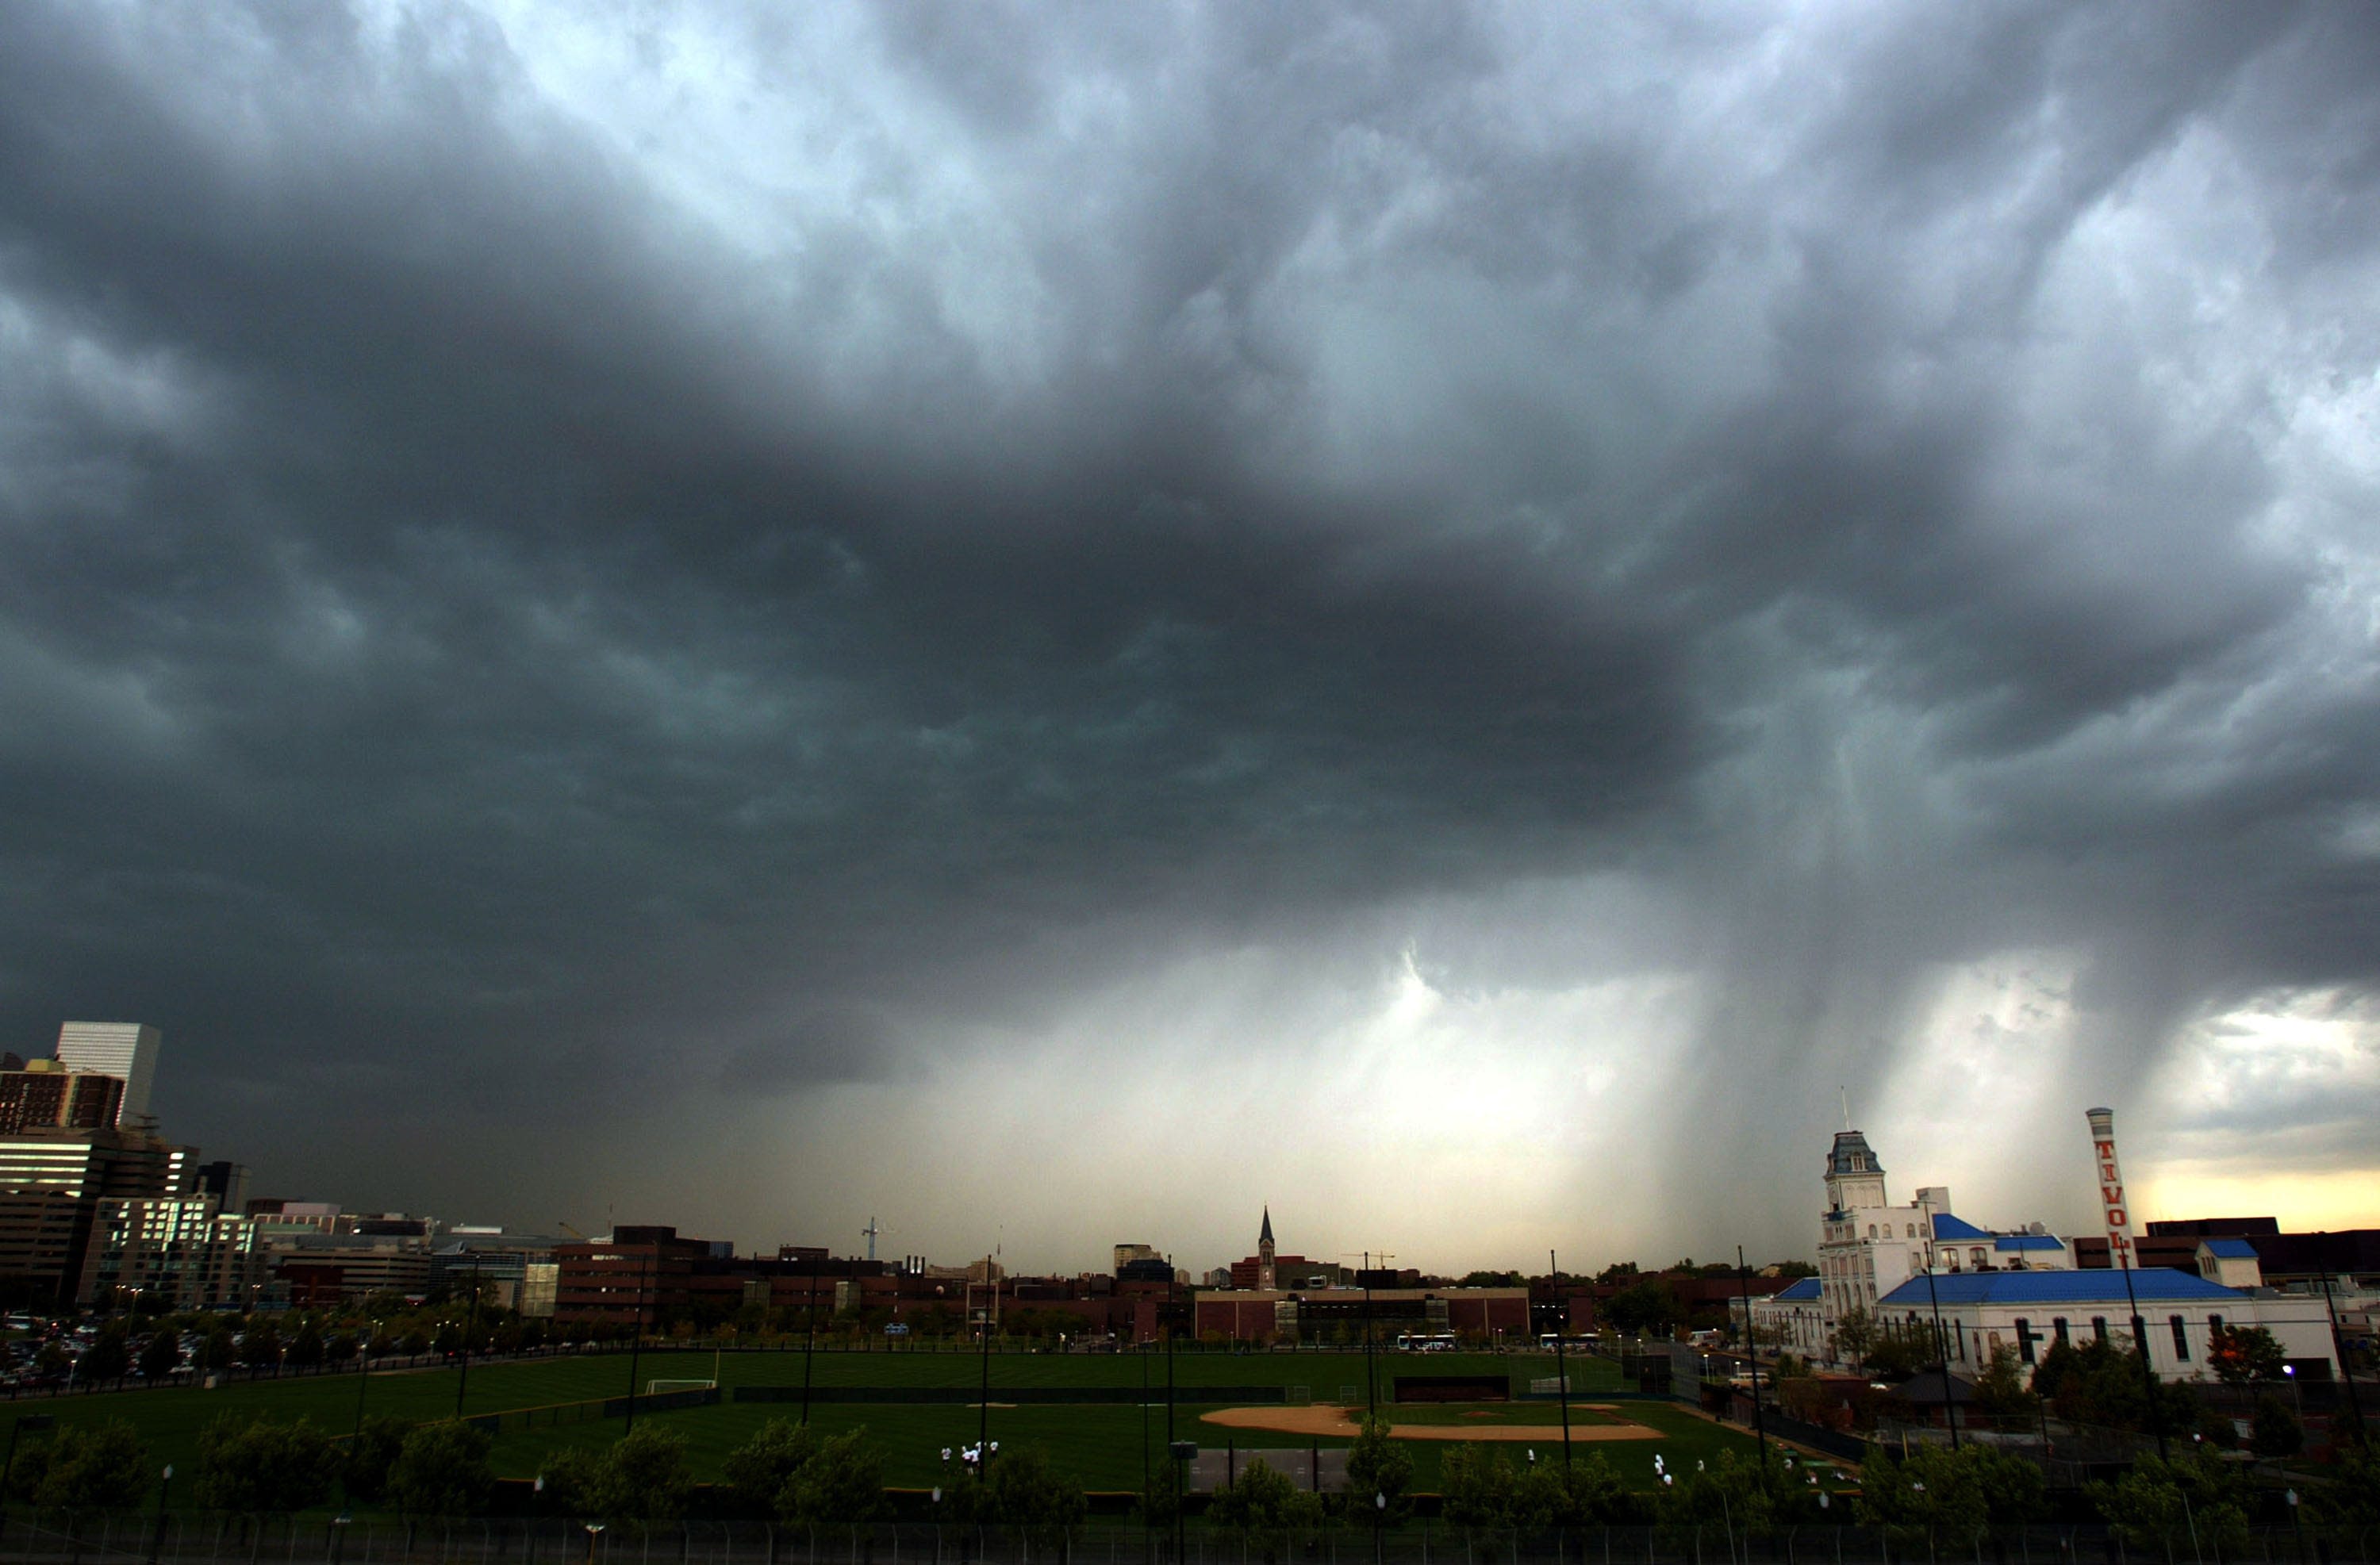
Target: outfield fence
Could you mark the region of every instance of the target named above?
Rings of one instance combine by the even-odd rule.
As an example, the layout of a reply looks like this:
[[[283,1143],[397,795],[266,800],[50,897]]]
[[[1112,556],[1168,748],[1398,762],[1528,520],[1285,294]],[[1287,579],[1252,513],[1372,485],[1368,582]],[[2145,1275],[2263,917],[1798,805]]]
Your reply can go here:
[[[1557,1531],[1473,1530],[1418,1521],[1378,1530],[1351,1524],[1292,1532],[1232,1530],[1188,1522],[1181,1531],[1134,1523],[1100,1523],[1066,1530],[899,1523],[811,1529],[752,1522],[615,1523],[600,1530],[568,1518],[439,1522],[363,1519],[343,1523],[322,1516],[252,1519],[180,1512],[67,1518],[16,1511],[0,1530],[0,1560],[42,1565],[2380,1565],[2380,1528],[2260,1529],[2225,1545],[2180,1535],[2143,1547],[2098,1526],[2010,1527],[1954,1543],[1862,1527],[1803,1527],[1753,1535],[1720,1527],[1585,1527]]]

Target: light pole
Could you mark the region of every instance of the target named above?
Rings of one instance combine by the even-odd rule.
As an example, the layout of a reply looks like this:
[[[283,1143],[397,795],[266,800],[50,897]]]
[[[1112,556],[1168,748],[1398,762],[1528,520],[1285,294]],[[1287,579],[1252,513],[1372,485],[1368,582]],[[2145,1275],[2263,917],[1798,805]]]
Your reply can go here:
[[[582,1523],[588,1535],[588,1549],[586,1558],[589,1565],[592,1565],[595,1557],[597,1538],[599,1535],[604,1531],[604,1523],[597,1521]]]
[[[148,1555],[148,1565],[156,1565],[161,1552],[166,1523],[166,1504],[174,1472],[173,1467],[169,1464],[163,1468],[155,1524]]]
[[[470,1299],[461,1342],[461,1356],[459,1365],[455,1415],[457,1422],[462,1418],[468,1384],[468,1376],[479,1297],[480,1271],[480,1257],[475,1251],[472,1258]]]
[[[639,1255],[633,1321],[630,1376],[625,1425],[623,1431],[624,1437],[633,1432],[637,1403],[641,1342],[644,1328],[644,1310],[646,1288],[646,1257]],[[593,1544],[590,1536],[590,1557]]]
[[[988,1452],[989,1377],[991,1345],[991,1312],[988,1309],[983,1316],[980,1361],[978,1452]],[[987,1256],[985,1261],[987,1285],[996,1292],[997,1281],[993,1275],[993,1257]],[[978,1474],[981,1478],[984,1464],[978,1460]]]
[[[1746,1342],[1746,1357],[1750,1369],[1755,1404],[1756,1434],[1765,1489],[1767,1481],[1768,1450],[1766,1438],[1765,1411],[1760,1389],[1757,1339],[1755,1329],[1752,1300],[1749,1291],[1749,1273],[1742,1248],[1739,1244],[1739,1273],[1744,1299]]]
[[[1559,1266],[1555,1251],[1549,1248],[1548,1256],[1556,1307],[1555,1338],[1558,1388],[1560,1399],[1562,1435],[1562,1454],[1566,1471],[1572,1465],[1571,1430],[1566,1366],[1563,1340],[1566,1328],[1567,1306],[1560,1289]]]
[[[807,1308],[802,1413],[802,1421],[805,1425],[809,1422],[812,1367],[815,1338],[817,1298],[820,1259],[814,1255],[810,1259],[810,1283]]]

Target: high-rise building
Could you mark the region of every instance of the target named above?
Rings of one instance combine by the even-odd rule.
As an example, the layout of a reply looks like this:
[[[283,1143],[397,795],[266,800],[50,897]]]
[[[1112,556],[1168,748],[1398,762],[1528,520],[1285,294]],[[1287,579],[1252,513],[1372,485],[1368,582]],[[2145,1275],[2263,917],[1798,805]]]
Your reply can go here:
[[[55,1057],[66,1068],[116,1077],[125,1084],[115,1124],[148,1115],[162,1035],[157,1027],[141,1024],[68,1021],[62,1025]]]
[[[0,1134],[14,1134],[30,1128],[115,1129],[125,1084],[117,1076],[65,1069],[56,1060],[40,1059],[9,1069],[0,1064]]]

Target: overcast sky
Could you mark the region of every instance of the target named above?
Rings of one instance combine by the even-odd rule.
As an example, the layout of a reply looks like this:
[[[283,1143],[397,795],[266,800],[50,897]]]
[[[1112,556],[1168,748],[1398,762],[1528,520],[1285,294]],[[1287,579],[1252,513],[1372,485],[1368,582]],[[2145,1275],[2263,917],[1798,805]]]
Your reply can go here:
[[[1202,1268],[1248,1253],[1268,1201],[1285,1252],[1387,1251],[1424,1269],[1814,1251],[1821,1157],[1848,1101],[1903,1197],[1925,1182],[1986,1224],[2092,1222],[2085,1107],[2112,1105],[2143,1216],[2271,1212],[2298,1226],[2380,1221],[2380,18],[2362,6],[1521,6],[210,4],[18,0],[0,9],[0,1021],[21,1053],[75,1017],[160,1025],[165,1130],[255,1169],[260,1191],[528,1227],[654,1220],[762,1249],[786,1240],[907,1252],[1075,1271],[1144,1240]]]

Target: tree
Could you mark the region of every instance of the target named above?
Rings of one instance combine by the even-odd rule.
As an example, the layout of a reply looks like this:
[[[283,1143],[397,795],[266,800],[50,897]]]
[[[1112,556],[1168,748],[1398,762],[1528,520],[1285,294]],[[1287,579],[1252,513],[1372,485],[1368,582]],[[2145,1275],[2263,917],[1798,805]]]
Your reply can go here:
[[[301,1323],[287,1350],[287,1362],[298,1368],[312,1368],[322,1364],[325,1353],[324,1339],[316,1322],[310,1317]]]
[[[1294,1532],[1318,1528],[1324,1518],[1319,1497],[1299,1488],[1294,1483],[1258,1456],[1251,1455],[1229,1486],[1214,1496],[1208,1513],[1210,1523],[1233,1529],[1257,1545],[1260,1559],[1271,1562]]]
[[[1569,1462],[1544,1459],[1522,1469],[1515,1481],[1512,1504],[1514,1523],[1527,1527],[1576,1527],[1643,1521],[1644,1504],[1626,1489],[1602,1452],[1597,1451]]]
[[[416,1426],[407,1432],[388,1474],[386,1497],[408,1518],[466,1516],[482,1508],[494,1480],[488,1455],[492,1441],[487,1433],[464,1423],[451,1420]]]
[[[129,1423],[114,1421],[98,1426],[63,1425],[47,1443],[19,1452],[16,1485],[36,1507],[65,1511],[74,1522],[92,1512],[129,1508],[140,1502],[152,1478],[146,1447]]]
[[[282,1347],[277,1329],[270,1320],[257,1319],[241,1337],[239,1351],[242,1361],[252,1368],[266,1369],[277,1366],[282,1358]]]
[[[359,1344],[354,1334],[343,1330],[332,1334],[325,1339],[322,1351],[324,1362],[334,1366],[344,1365],[354,1359],[359,1351]]]
[[[686,1458],[686,1438],[675,1431],[648,1423],[617,1441],[610,1449],[593,1497],[598,1511],[612,1521],[628,1523],[674,1521],[683,1515],[694,1484]]]
[[[591,1516],[600,1513],[601,1490],[609,1452],[577,1445],[550,1449],[543,1456],[537,1474],[539,1509],[552,1515]]]
[[[1840,1316],[1832,1339],[1833,1353],[1838,1360],[1855,1365],[1864,1364],[1876,1341],[1876,1322],[1864,1307],[1855,1305]]]
[[[1078,1483],[1055,1468],[1041,1447],[1029,1446],[1003,1451],[987,1469],[981,1486],[981,1519],[1007,1528],[1015,1538],[1028,1547],[1062,1548],[1087,1514],[1087,1499]]]
[[[1990,1361],[1974,1383],[1974,1401],[1978,1410],[1988,1413],[2015,1415],[2033,1413],[2040,1400],[2032,1389],[2015,1350],[2004,1344],[1993,1350]]]
[[[201,1369],[215,1370],[230,1367],[237,1359],[237,1344],[228,1327],[219,1324],[201,1341],[197,1359]]]
[[[152,1333],[143,1345],[138,1360],[138,1368],[144,1378],[153,1381],[164,1379],[179,1367],[182,1361],[182,1353],[176,1333],[170,1329],[160,1329]]]
[[[2285,1459],[2298,1454],[2304,1447],[2304,1435],[2301,1424],[2287,1402],[2277,1396],[2268,1392],[2258,1399],[2252,1415],[2249,1449],[2256,1457],[2270,1460]]]
[[[1672,1330],[1682,1315],[1676,1293],[1670,1284],[1657,1278],[1644,1278],[1617,1292],[1603,1306],[1602,1317],[1621,1332],[1637,1336],[1665,1336]]]
[[[854,1429],[820,1441],[814,1454],[791,1475],[777,1498],[778,1515],[791,1524],[810,1527],[855,1527],[876,1520],[885,1508],[880,1453],[867,1440],[865,1429]]]
[[[347,1497],[355,1500],[378,1501],[387,1495],[392,1471],[401,1452],[409,1426],[405,1421],[390,1415],[374,1415],[365,1418],[346,1453],[341,1478]]]
[[[2049,1400],[2059,1416],[2070,1421],[2139,1432],[2160,1426],[2172,1435],[2196,1429],[2203,1411],[2194,1394],[2186,1387],[2144,1377],[2137,1352],[2127,1338],[2091,1341],[2076,1346],[2058,1342],[2044,1355],[2033,1377],[2034,1389]]]
[[[2092,1502],[2130,1544],[2143,1547],[2187,1547],[2187,1539],[2216,1554],[2244,1550],[2248,1540],[2245,1483],[2216,1452],[2186,1448],[2168,1461],[2151,1456],[2140,1458],[2129,1474],[2114,1484],[2094,1481],[2083,1486]]]
[[[1655,1506],[1657,1520],[1670,1527],[1715,1526],[1748,1534],[1771,1532],[1780,1526],[1804,1524],[1820,1519],[1815,1491],[1805,1483],[1792,1479],[1776,1452],[1742,1462],[1731,1452],[1726,1451],[1692,1474],[1679,1474],[1658,1494]]]
[[[1929,1328],[1878,1322],[1864,1353],[1858,1360],[1864,1368],[1892,1380],[1906,1379],[1937,1362],[1937,1342]]]
[[[1467,1528],[1496,1528],[1510,1524],[1515,1510],[1515,1481],[1512,1464],[1501,1451],[1492,1450],[1485,1443],[1465,1441],[1456,1443],[1446,1452],[1441,1464],[1442,1515],[1451,1523]]]
[[[121,1324],[112,1323],[103,1329],[77,1361],[74,1377],[79,1384],[94,1386],[123,1378],[132,1367],[126,1329]]]
[[[1965,1548],[1980,1536],[1989,1519],[1989,1502],[1978,1470],[1967,1462],[1949,1461],[1947,1448],[1925,1448],[1904,1462],[1896,1460],[1888,1448],[1878,1445],[1861,1467],[1861,1493],[1855,1510],[1861,1523],[1883,1528],[1903,1543],[1924,1540],[1930,1551],[1944,1547]]]
[[[1373,1417],[1366,1419],[1356,1438],[1350,1445],[1346,1469],[1350,1492],[1359,1506],[1384,1498],[1385,1507],[1376,1506],[1378,1521],[1393,1523],[1402,1520],[1409,1510],[1413,1468],[1412,1455],[1390,1437],[1386,1421]]]
[[[2285,1363],[2284,1351],[2269,1330],[2261,1327],[2224,1327],[2210,1335],[2207,1363],[2220,1381],[2235,1385],[2280,1379]]]
[[[195,1473],[195,1496],[205,1508],[249,1516],[288,1513],[308,1509],[327,1499],[342,1465],[341,1456],[325,1433],[303,1418],[285,1425],[263,1418],[226,1414],[214,1419],[200,1433]]]
[[[2312,1489],[2306,1499],[2313,1519],[2327,1525],[2380,1526],[2380,1452],[2375,1452],[2368,1438],[2340,1444],[2331,1483]]]
[[[774,1513],[778,1498],[792,1476],[816,1456],[820,1441],[807,1426],[782,1418],[771,1420],[726,1457],[722,1469],[729,1489],[747,1509],[758,1513]]]

